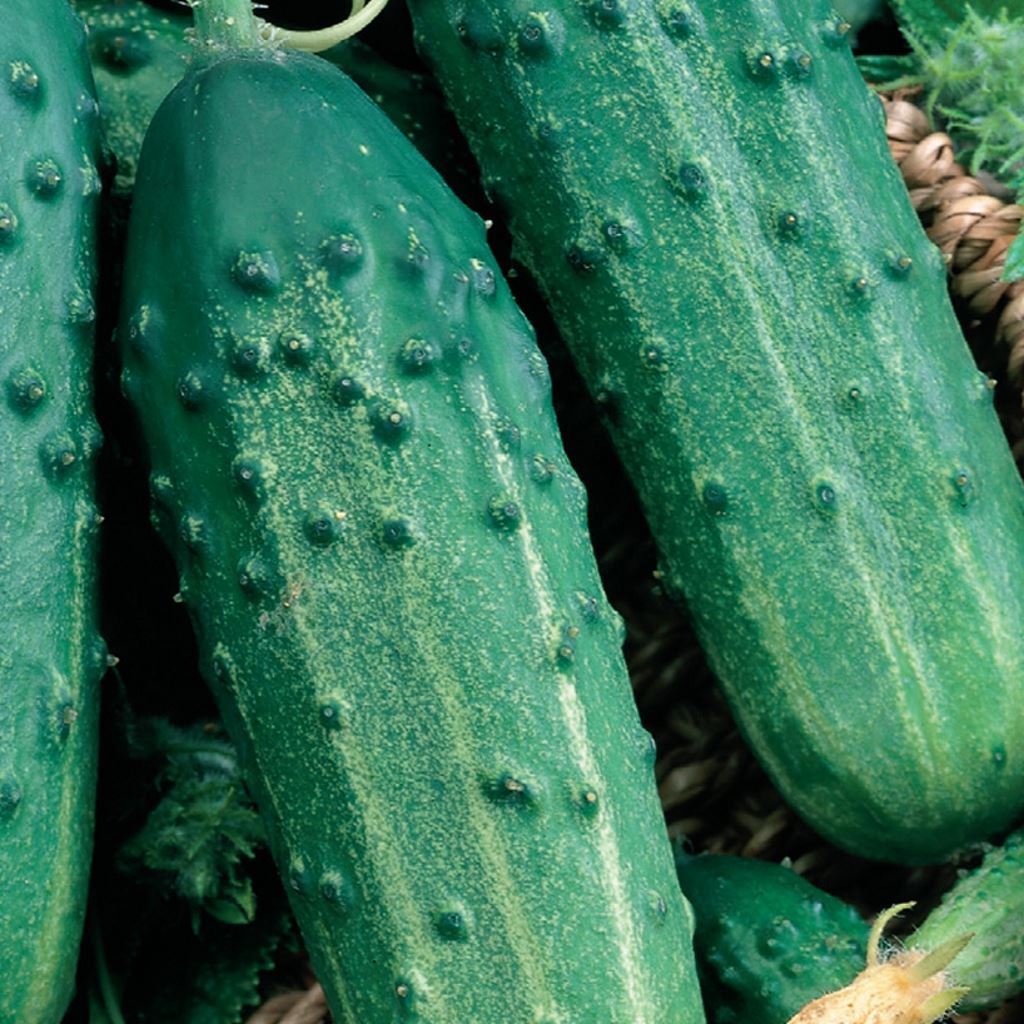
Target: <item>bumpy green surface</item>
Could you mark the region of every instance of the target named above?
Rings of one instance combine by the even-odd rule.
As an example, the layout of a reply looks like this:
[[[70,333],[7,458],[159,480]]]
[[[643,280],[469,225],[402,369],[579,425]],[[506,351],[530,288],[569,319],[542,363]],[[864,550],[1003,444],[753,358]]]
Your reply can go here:
[[[106,654],[97,633],[95,542],[98,521],[90,459],[100,442],[91,406],[91,385],[99,157],[96,103],[81,28],[62,0],[4,0],[0,54],[0,446],[0,848],[0,1023],[41,1024],[59,1020],[71,995],[84,914],[94,815],[98,689]]]
[[[181,13],[154,8],[140,0],[71,0],[89,30],[89,44],[107,144],[116,156],[117,170],[112,192],[119,205],[115,215],[126,216],[144,135],[159,104],[184,75],[193,52],[187,35],[193,21],[184,7]],[[395,67],[354,38],[321,55],[353,78],[438,170],[461,186],[460,194],[471,187],[466,165],[471,162],[435,84],[427,76]]]
[[[949,940],[971,933],[975,936],[949,968],[955,984],[969,986],[970,990],[958,1006],[965,1012],[993,1008],[1024,990],[1024,831],[1010,836],[1003,845],[988,852],[978,868],[963,875],[945,895],[940,905],[929,914],[921,927],[908,941],[910,947],[930,950]]]
[[[694,941],[707,1018],[710,1024],[785,1024],[808,1003],[849,984],[865,966],[869,927],[852,907],[810,884],[790,869],[777,864],[721,855],[688,856],[679,851],[676,858],[679,882],[692,907],[696,922]]]
[[[678,890],[653,782],[651,740],[639,725],[620,653],[620,623],[603,598],[584,523],[585,497],[562,452],[551,409],[547,369],[491,260],[480,221],[458,204],[422,158],[345,76],[316,58],[251,54],[227,58],[191,73],[157,112],[141,156],[130,229],[122,324],[126,389],[139,410],[151,452],[159,521],[176,554],[210,680],[242,755],[317,972],[339,1023],[415,1021],[431,1024],[544,1024],[581,1021],[687,1024],[701,1020],[690,940],[690,912]]]
[[[743,733],[785,797],[819,831],[841,846],[870,857],[925,863],[1009,824],[1024,802],[1024,493],[993,410],[988,382],[974,367],[949,304],[942,259],[923,234],[886,147],[880,107],[857,74],[839,18],[821,0],[742,0],[700,5],[679,0],[548,0],[540,5],[508,0],[410,0],[422,52],[430,58],[483,170],[486,186],[506,210],[519,257],[537,277],[640,494],[662,554],[665,586],[685,602]]]
[[[88,28],[88,43],[101,109],[105,138],[116,159],[116,172],[111,192],[119,203],[126,203],[130,198],[145,130],[160,103],[184,75],[191,53],[185,34],[191,23],[191,16],[157,9],[139,0],[72,0],[72,5]]]

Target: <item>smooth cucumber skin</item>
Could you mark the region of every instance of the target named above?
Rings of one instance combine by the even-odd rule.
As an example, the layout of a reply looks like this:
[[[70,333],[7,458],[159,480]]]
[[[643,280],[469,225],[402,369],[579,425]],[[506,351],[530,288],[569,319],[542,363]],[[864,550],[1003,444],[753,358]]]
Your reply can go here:
[[[225,57],[190,72],[159,109],[143,146],[130,225],[121,326],[125,389],[137,408],[150,450],[158,521],[176,556],[208,676],[257,798],[304,937],[337,1021],[347,1024],[549,1024],[578,1021],[689,1024],[702,1020],[692,955],[690,912],[677,887],[653,780],[651,739],[639,725],[621,655],[620,622],[603,597],[585,527],[583,490],[564,457],[550,405],[548,371],[487,250],[482,223],[459,204],[415,150],[343,74],[314,57],[253,53]]]
[[[785,799],[823,836],[863,857],[929,863],[1011,824],[1024,800],[1024,492],[992,407],[989,384],[974,366],[948,301],[943,261],[923,233],[886,146],[880,107],[857,73],[839,18],[821,0],[737,0],[699,4],[678,0],[545,0],[410,0],[420,51],[430,60],[483,171],[485,186],[504,209],[521,260],[536,276],[641,497],[663,560],[663,584],[686,604],[738,724]]]
[[[806,1005],[824,994],[846,987],[865,967],[869,926],[851,906],[813,886],[790,869],[777,864],[723,855],[689,856],[677,850],[677,872],[680,885],[692,908],[696,922],[694,941],[703,999],[709,1024],[785,1024]]]
[[[71,997],[84,914],[93,832],[98,725],[98,685],[107,657],[98,633],[96,541],[99,518],[95,504],[92,457],[101,443],[92,410],[93,327],[100,150],[95,96],[81,27],[63,0],[5,0],[0,53],[0,452],[0,873],[0,1023],[47,1024],[59,1021]]]
[[[977,868],[961,876],[906,944],[912,948],[931,950],[948,940],[972,933],[974,937],[949,968],[953,983],[970,987],[958,1007],[963,1012],[991,1009],[1024,991],[1024,832],[1015,832],[1001,846],[991,849]]]

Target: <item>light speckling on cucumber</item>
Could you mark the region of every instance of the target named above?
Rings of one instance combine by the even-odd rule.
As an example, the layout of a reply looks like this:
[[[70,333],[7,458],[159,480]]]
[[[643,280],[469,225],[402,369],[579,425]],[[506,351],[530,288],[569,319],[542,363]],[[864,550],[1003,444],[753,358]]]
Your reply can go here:
[[[185,73],[190,52],[184,35],[192,21],[185,8],[182,14],[160,10],[140,0],[71,0],[71,4],[88,29],[88,46],[100,102],[105,141],[116,157],[116,170],[111,191],[120,202],[130,199],[138,158],[146,128],[161,101]]]
[[[965,1012],[995,1008],[1024,989],[1024,832],[1015,832],[1002,846],[990,849],[978,867],[962,875],[907,943],[912,948],[928,951],[960,936],[974,934],[972,939],[949,968],[954,984],[970,987],[958,1008]]]
[[[679,0],[477,0],[410,0],[421,52],[431,61],[482,168],[485,185],[506,214],[520,260],[536,275],[640,494],[663,557],[663,584],[686,603],[742,732],[789,803],[828,839],[865,857],[930,862],[1012,823],[1024,799],[1024,493],[991,404],[991,384],[974,366],[948,301],[943,262],[922,231],[886,147],[880,105],[865,87],[849,54],[846,23],[820,0],[745,0],[700,4]]]
[[[586,532],[584,494],[562,451],[551,409],[547,369],[488,252],[481,223],[458,204],[423,160],[349,81],[315,57],[254,55],[229,57],[192,72],[160,108],[142,151],[130,233],[122,324],[126,389],[139,411],[152,454],[155,513],[181,567],[181,585],[228,728],[238,742],[313,961],[338,1022],[685,1024],[702,1020],[693,966],[689,911],[677,888],[652,776],[652,741],[639,725],[621,657],[621,624],[603,596]]]
[[[0,461],[0,941],[0,1023],[7,1024],[56,1024],[71,998],[84,915],[94,816],[99,683],[107,655],[97,632],[96,539],[98,525],[92,461],[100,440],[92,409],[93,325],[100,151],[96,103],[81,27],[62,0],[10,0],[4,6],[0,61]]]

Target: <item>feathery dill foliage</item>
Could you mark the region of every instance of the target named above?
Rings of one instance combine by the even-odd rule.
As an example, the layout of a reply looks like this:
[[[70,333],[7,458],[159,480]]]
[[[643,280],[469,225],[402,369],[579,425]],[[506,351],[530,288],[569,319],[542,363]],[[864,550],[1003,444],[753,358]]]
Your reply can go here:
[[[941,47],[928,46],[910,31],[904,32],[920,67],[918,79],[927,89],[926,110],[942,115],[949,133],[963,146],[958,155],[976,173],[983,168],[1019,188],[1024,182],[1024,81],[1024,17],[1011,17],[1004,12],[997,18],[987,19],[968,9],[965,19]]]
[[[113,834],[94,877],[89,1024],[236,1024],[261,997],[260,980],[279,960],[293,958],[297,947],[287,901],[267,852],[262,823],[243,784],[236,751],[218,726],[206,723],[180,727],[160,718],[137,717],[122,708],[125,719],[117,767],[120,784],[108,789],[107,822]]]
[[[1024,15],[1011,16],[1004,7],[991,17],[967,6],[958,25],[945,24],[949,12],[904,0],[896,5],[903,33],[913,53],[897,57],[866,55],[857,59],[864,77],[883,90],[920,85],[925,91],[925,109],[931,118],[938,116],[957,145],[957,158],[975,174],[984,169],[1018,192],[1018,202],[1024,202],[1024,52]],[[1024,234],[1019,234],[1008,251],[1002,277],[1009,282],[1024,278]]]
[[[200,725],[182,730],[161,719],[148,720],[150,754],[163,755],[163,764],[155,780],[163,795],[142,828],[122,846],[118,860],[120,870],[130,875],[147,870],[156,874],[167,895],[175,894],[189,903],[194,930],[198,931],[200,910],[230,924],[251,922],[254,914],[255,900],[250,879],[244,868],[264,841],[262,823],[242,784],[234,749],[224,737],[207,733]]]

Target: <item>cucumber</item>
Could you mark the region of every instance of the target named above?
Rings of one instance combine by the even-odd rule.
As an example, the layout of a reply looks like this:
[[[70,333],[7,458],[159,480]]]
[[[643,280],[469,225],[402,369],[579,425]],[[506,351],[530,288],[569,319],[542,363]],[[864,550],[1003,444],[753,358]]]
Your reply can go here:
[[[269,841],[336,1022],[347,1024],[552,1024],[571,1021],[689,1024],[702,1020],[692,955],[690,911],[679,892],[652,776],[652,742],[638,721],[621,655],[621,623],[604,599],[585,527],[585,496],[560,447],[546,366],[487,251],[483,228],[382,114],[341,72],[315,57],[242,49],[197,64],[160,107],[146,137],[136,178],[119,333],[124,355],[124,386],[138,411],[151,456],[156,516],[181,570],[181,592],[195,622],[203,663],[267,826]]]
[[[98,525],[92,458],[101,442],[91,406],[100,150],[95,96],[81,27],[63,0],[5,0],[0,57],[0,450],[0,679],[4,680],[0,715],[0,1023],[44,1024],[59,1021],[70,1000],[84,915],[93,830],[98,726],[98,685],[107,659],[99,636],[96,552]]]
[[[139,0],[72,0],[72,5],[87,27],[89,51],[100,102],[105,138],[116,159],[116,172],[111,187],[116,214],[123,220],[127,218],[138,158],[146,128],[161,101],[184,75],[191,50],[185,38],[185,31],[192,25],[189,14],[159,10]]]
[[[713,1024],[785,1024],[806,1005],[827,993],[846,987],[864,969],[870,928],[851,906],[819,889],[788,868],[776,864],[723,855],[688,856],[680,849],[675,853],[679,883],[694,912],[696,924],[694,942],[706,1015]]]
[[[158,9],[140,0],[71,0],[89,32],[89,49],[100,102],[106,141],[116,158],[117,172],[111,187],[115,217],[126,222],[139,154],[145,132],[160,103],[184,75],[193,50],[187,37],[193,20],[185,7],[179,12]],[[396,67],[357,39],[349,39],[321,55],[339,67],[358,84],[447,179],[454,182],[460,195],[474,195],[475,183],[472,161],[434,82],[426,75]]]
[[[974,937],[950,968],[956,982],[969,988],[961,1003],[963,1012],[991,1009],[1024,990],[1024,832],[1015,832],[1001,846],[989,850],[977,868],[962,875],[908,941],[910,948],[930,951],[957,936],[972,933]]]
[[[420,50],[431,63],[480,164],[485,186],[507,216],[519,260],[536,276],[639,493],[661,553],[663,586],[684,601],[743,734],[784,797],[813,828],[844,849],[872,858],[929,863],[1012,824],[1024,802],[1024,491],[992,407],[991,382],[975,368],[950,306],[941,256],[923,234],[886,145],[879,102],[865,87],[848,50],[845,25],[822,0],[733,0],[701,5],[684,0],[475,0],[410,0]]]

